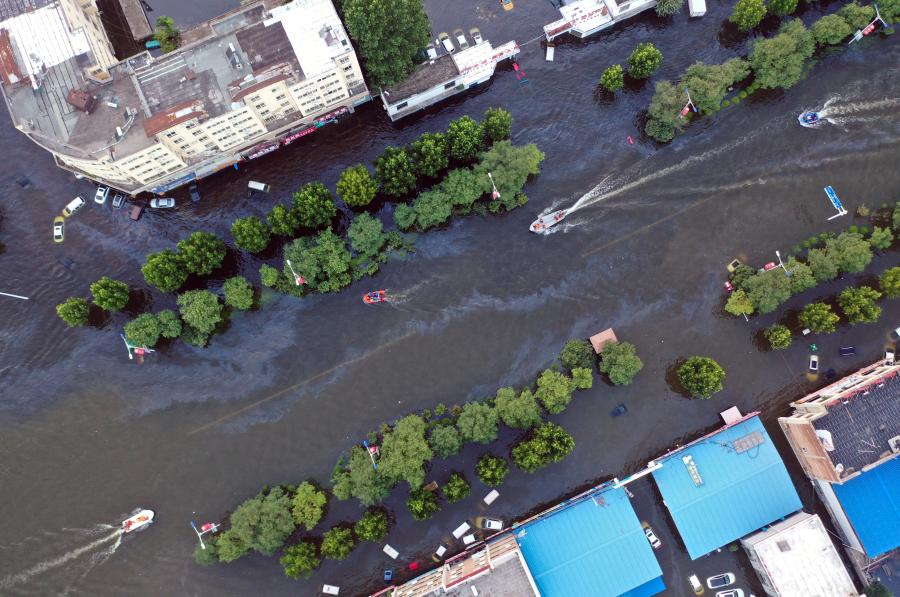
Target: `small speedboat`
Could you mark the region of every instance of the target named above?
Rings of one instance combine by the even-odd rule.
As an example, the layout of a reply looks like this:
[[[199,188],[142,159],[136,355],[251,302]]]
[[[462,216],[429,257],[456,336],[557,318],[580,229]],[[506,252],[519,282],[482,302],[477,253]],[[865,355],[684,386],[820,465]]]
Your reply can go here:
[[[364,303],[369,304],[373,304],[383,302],[387,300],[386,290],[377,290],[363,295],[363,299]]]
[[[533,222],[530,226],[530,230],[536,233],[540,233],[559,223],[567,216],[567,210],[559,210],[542,216]]]
[[[154,516],[154,511],[146,509],[141,509],[141,510],[124,521],[123,520],[122,527],[124,533],[129,533],[152,523]]]
[[[798,116],[798,120],[801,126],[805,127],[810,128],[817,126],[822,122],[822,119],[818,112],[814,111],[807,111]]]

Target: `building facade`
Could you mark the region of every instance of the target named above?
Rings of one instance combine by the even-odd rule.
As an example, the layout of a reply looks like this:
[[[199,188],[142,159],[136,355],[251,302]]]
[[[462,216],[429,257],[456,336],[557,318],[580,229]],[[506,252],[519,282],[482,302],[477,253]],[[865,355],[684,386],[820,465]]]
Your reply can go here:
[[[585,38],[652,7],[656,6],[657,0],[572,0],[561,4],[559,8],[561,15],[560,19],[544,26],[545,39],[549,42],[564,34],[568,33],[579,38]]]
[[[78,21],[63,5],[69,2],[76,8],[92,2],[59,1],[13,19],[52,9],[61,16],[53,25],[67,44],[28,40],[22,27],[0,21],[0,55],[3,66],[3,94],[17,128],[53,154],[58,166],[132,194],[148,191],[161,193],[239,162],[259,157],[314,131],[370,99],[355,52],[330,0],[297,0],[279,5],[269,0],[253,2],[183,33],[180,49],[158,57],[146,52],[116,63],[108,39],[90,24],[89,15]],[[43,56],[43,63],[35,67],[25,56]]]

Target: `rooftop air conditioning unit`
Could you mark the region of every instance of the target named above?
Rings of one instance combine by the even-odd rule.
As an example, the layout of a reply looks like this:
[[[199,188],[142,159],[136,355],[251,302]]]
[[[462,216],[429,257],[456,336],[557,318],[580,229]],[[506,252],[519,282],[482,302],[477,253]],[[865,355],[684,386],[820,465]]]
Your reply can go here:
[[[900,435],[892,437],[888,441],[888,445],[890,446],[892,453],[900,453]]]

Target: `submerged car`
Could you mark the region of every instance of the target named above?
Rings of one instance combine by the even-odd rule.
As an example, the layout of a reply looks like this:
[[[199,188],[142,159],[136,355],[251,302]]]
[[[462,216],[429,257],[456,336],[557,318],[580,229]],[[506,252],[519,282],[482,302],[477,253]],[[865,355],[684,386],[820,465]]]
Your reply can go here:
[[[707,586],[712,589],[720,588],[728,586],[735,582],[735,575],[729,572],[709,577],[707,580]]]
[[[63,208],[62,213],[64,217],[69,217],[82,208],[86,203],[82,197],[78,196],[71,201]]]
[[[110,188],[105,186],[101,186],[96,189],[94,199],[95,203],[100,204],[105,204],[109,194]]]
[[[53,220],[53,238],[54,242],[59,243],[64,242],[64,237],[65,219],[61,216],[56,216]]]
[[[175,202],[174,198],[159,197],[151,199],[150,207],[159,209],[164,208],[172,208],[175,206]]]
[[[477,517],[476,520],[476,524],[478,528],[490,530],[499,531],[503,529],[503,524],[502,520],[485,517]]]
[[[483,42],[483,39],[479,29],[474,27],[469,30],[469,32],[471,37],[475,45],[477,45]]]
[[[113,198],[112,203],[112,207],[117,209],[123,207],[125,200],[125,195],[121,193],[116,193]]]
[[[702,584],[699,579],[696,575],[690,575],[687,579],[695,595],[704,595],[705,590]]]
[[[644,533],[653,549],[659,549],[662,545],[661,540],[656,536],[648,522],[643,522],[642,524]]]
[[[744,597],[744,593],[742,589],[737,588],[735,589],[730,589],[725,591],[721,591],[717,592],[715,597]]]
[[[811,355],[809,358],[809,363],[808,367],[810,372],[818,372],[818,355]]]

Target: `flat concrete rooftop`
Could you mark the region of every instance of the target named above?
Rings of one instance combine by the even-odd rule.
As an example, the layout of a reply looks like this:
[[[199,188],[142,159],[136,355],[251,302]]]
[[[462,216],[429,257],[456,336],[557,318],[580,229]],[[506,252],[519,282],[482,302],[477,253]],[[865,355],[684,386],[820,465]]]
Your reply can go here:
[[[517,554],[498,563],[491,572],[477,577],[470,581],[462,583],[448,590],[446,594],[455,597],[471,597],[475,594],[472,590],[473,586],[478,591],[478,595],[484,597],[523,597],[536,596],[520,557]]]
[[[405,80],[397,85],[386,89],[385,94],[390,104],[394,105],[412,96],[423,92],[441,83],[454,79],[460,73],[451,55],[445,54],[430,62],[424,63],[416,67],[412,74]]]

